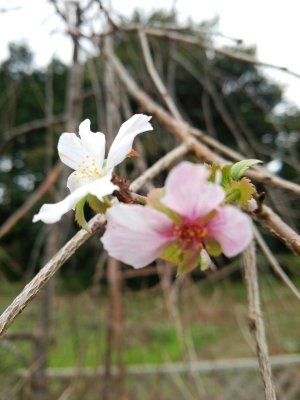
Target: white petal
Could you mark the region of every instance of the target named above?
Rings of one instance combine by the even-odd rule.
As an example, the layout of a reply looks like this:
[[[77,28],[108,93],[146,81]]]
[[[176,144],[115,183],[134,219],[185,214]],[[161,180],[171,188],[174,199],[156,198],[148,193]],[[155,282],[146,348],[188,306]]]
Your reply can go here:
[[[58,144],[58,153],[60,158],[63,163],[75,170],[78,169],[79,163],[84,160],[87,154],[88,154],[86,150],[83,146],[79,138],[73,133],[68,133],[64,132],[60,137]]]
[[[81,174],[76,171],[71,174],[68,179],[67,186],[71,192],[76,191],[80,186],[85,186],[86,192],[94,195],[101,200],[102,200],[104,196],[112,194],[115,190],[119,190],[119,187],[115,185],[111,182],[112,175],[111,171],[104,176],[98,179],[92,181],[86,178],[86,175]]]
[[[63,200],[55,204],[44,204],[41,208],[38,214],[34,215],[33,222],[42,221],[45,223],[54,223],[60,220],[63,215],[75,207],[78,202],[87,195],[91,194],[95,196],[100,200],[103,200],[103,197],[112,193],[120,188],[111,182],[111,174],[108,174],[104,177],[99,179],[92,182],[79,187]]]
[[[84,121],[80,123],[79,128],[79,135],[82,139],[82,135],[86,135],[84,134],[89,133],[91,132],[90,129],[90,121],[89,119],[85,119]]]
[[[138,134],[146,131],[153,130],[153,128],[149,121],[152,117],[141,114],[135,114],[121,126],[119,131],[112,145],[108,154],[107,161],[107,169],[113,169],[117,165],[123,161],[132,149],[132,144],[135,137]]]
[[[115,190],[119,190],[119,187],[115,185],[111,182],[111,173],[109,173],[102,178],[98,179],[93,182],[86,185],[84,185],[88,187],[88,193],[89,193],[97,197],[99,200],[103,200],[103,197],[112,194]]]
[[[68,196],[63,200],[57,203],[53,204],[44,204],[41,208],[38,214],[33,216],[33,222],[42,221],[49,224],[54,223],[60,220],[63,215],[75,207],[75,205],[89,192],[86,192],[86,185],[79,188]]]
[[[69,175],[67,182],[67,186],[70,191],[70,192],[74,192],[77,189],[82,186],[90,183],[91,181],[91,179],[85,175],[79,172],[80,171],[76,171]]]
[[[82,144],[88,154],[92,156],[96,161],[100,170],[102,168],[105,155],[105,137],[103,133],[99,132],[90,132],[90,120],[86,119],[80,124],[79,129],[79,136],[80,134]]]

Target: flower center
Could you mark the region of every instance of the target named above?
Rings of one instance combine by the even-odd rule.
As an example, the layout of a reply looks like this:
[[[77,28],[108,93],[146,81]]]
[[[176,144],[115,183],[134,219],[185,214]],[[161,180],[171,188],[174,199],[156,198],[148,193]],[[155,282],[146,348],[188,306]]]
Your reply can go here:
[[[76,172],[80,174],[84,175],[84,180],[92,181],[101,177],[104,175],[104,171],[98,167],[98,165],[95,159],[90,155],[86,155],[84,160],[82,160],[79,164],[77,171],[76,170],[75,175],[77,175]],[[81,179],[78,176],[79,180]]]
[[[207,227],[199,223],[195,223],[185,222],[180,225],[174,227],[173,234],[177,237],[179,242],[184,245],[189,247],[191,245],[202,243],[208,231]]]

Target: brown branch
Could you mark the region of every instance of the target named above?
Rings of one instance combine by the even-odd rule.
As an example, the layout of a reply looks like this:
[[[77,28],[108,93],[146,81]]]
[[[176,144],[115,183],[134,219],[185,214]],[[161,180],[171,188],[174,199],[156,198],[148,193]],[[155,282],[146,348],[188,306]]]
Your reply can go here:
[[[169,110],[174,117],[179,120],[183,120],[172,98],[169,94],[163,82],[156,69],[152,58],[150,49],[146,34],[140,29],[138,32],[141,45],[146,65],[149,74],[151,78],[162,98],[166,104]]]
[[[298,78],[300,78],[300,74],[285,67],[276,65],[258,60],[248,55],[234,53],[223,48],[216,48],[213,44],[204,41],[194,36],[184,34],[176,32],[171,32],[164,29],[149,28],[139,25],[129,25],[123,26],[119,25],[117,30],[125,32],[137,32],[143,29],[146,35],[157,37],[174,41],[202,48],[232,59],[252,65],[260,67],[265,67],[279,70]],[[110,29],[99,34],[88,35],[78,30],[72,30],[72,34],[86,38],[92,41],[95,45],[99,45],[99,43],[103,37],[111,35],[115,33],[115,29]]]
[[[105,216],[97,214],[89,223],[92,231],[92,234],[84,230],[81,230],[61,248],[58,252],[41,270],[23,290],[11,304],[3,313],[0,317],[0,336],[4,333],[14,320],[34,298],[45,284],[49,281],[56,272],[75,252],[90,236],[96,232],[105,221]],[[131,186],[138,190],[152,177],[153,177],[164,169],[168,167],[171,162],[181,155],[185,154],[188,149],[187,143],[170,152],[171,156],[167,155],[158,161],[147,171],[136,180],[132,182]],[[147,173],[150,169],[151,174]]]
[[[257,242],[262,251],[266,257],[273,270],[277,275],[283,281],[296,297],[299,301],[300,299],[300,292],[281,267],[275,256],[274,256],[264,239],[259,231],[255,226],[254,228],[254,235]]]
[[[74,254],[76,250],[94,234],[103,224],[105,220],[104,215],[97,215],[90,221],[89,225],[91,229],[91,233],[82,229],[60,249],[57,253],[24,288],[23,290],[7,308],[0,317],[0,337],[8,327],[14,320],[33,299],[38,294],[41,289],[52,277],[65,262]]]
[[[243,254],[243,260],[245,275],[245,281],[247,290],[249,307],[249,326],[255,337],[257,354],[260,370],[265,391],[265,400],[276,400],[276,395],[274,385],[272,378],[272,374],[268,351],[268,348],[266,339],[264,323],[261,309],[257,273],[256,258],[255,245],[253,240]]]
[[[37,120],[27,123],[21,125],[17,127],[13,128],[6,132],[4,132],[4,137],[6,138],[0,145],[0,153],[2,153],[10,143],[22,135],[31,133],[36,130],[44,128],[48,128],[52,126],[58,125],[66,121],[66,115],[58,115],[60,116],[55,116],[48,118]]]
[[[209,162],[214,162],[220,165],[228,164],[228,161],[214,153],[211,149],[204,144],[191,137],[191,135],[197,136],[201,140],[215,149],[221,151],[237,161],[243,159],[243,157],[220,143],[214,139],[209,137],[202,131],[192,127],[185,123],[174,118],[154,101],[140,88],[126,69],[110,48],[106,50],[105,54],[112,66],[130,94],[137,100],[148,113],[154,116],[173,134],[181,141],[184,142],[188,140],[192,141],[193,151],[198,158]],[[300,196],[300,185],[284,180],[269,173],[263,168],[256,167],[247,172],[247,176],[260,183],[280,188],[291,192]]]
[[[148,181],[153,178],[157,175],[162,171],[166,169],[173,163],[182,157],[191,150],[192,145],[192,141],[187,141],[174,149],[161,158],[154,164],[150,167],[141,175],[133,182],[132,182],[130,186],[130,190],[134,192],[138,190],[141,187]]]
[[[54,184],[57,180],[62,171],[62,164],[58,164],[54,167],[53,167],[44,181],[33,195],[30,196],[26,202],[5,221],[0,227],[0,239],[10,231],[14,227],[16,223],[24,217],[30,210],[43,196]]]
[[[267,227],[270,232],[280,240],[285,243],[286,246],[296,254],[300,256],[300,236],[288,225],[268,206],[263,206],[251,213],[252,217],[261,223],[266,227]]]
[[[269,63],[257,60],[251,57],[241,54],[236,54],[232,52],[222,49],[217,48],[211,44],[198,39],[193,36],[185,35],[175,32],[168,32],[164,30],[154,29],[149,28],[145,29],[145,33],[152,36],[164,38],[169,40],[173,40],[187,44],[193,45],[204,49],[213,51],[214,53],[219,54],[223,56],[231,58],[238,61],[257,66],[266,67],[279,70],[291,75],[295,76],[296,78],[300,78],[300,74],[290,70],[287,67],[279,66]],[[141,28],[130,29],[133,30],[138,30]]]
[[[177,120],[171,116],[150,98],[145,92],[141,90],[128,72],[117,58],[112,52],[107,52],[106,55],[121,80],[131,95],[141,104],[144,109],[152,115],[156,116],[159,121],[180,140],[184,143],[188,142],[195,154],[198,158],[210,162],[215,162],[223,166],[226,161],[217,155],[206,146],[198,142],[195,138],[191,137],[191,131],[187,124]],[[255,214],[256,218],[262,219],[270,231],[283,241],[287,246],[295,252],[300,255],[300,238],[298,234],[290,228],[287,224],[282,221],[280,217],[269,208],[264,206],[261,211]],[[269,183],[278,184],[279,178],[262,173],[261,170],[253,170],[246,175],[262,183]],[[290,189],[295,193],[300,194],[300,186],[281,179],[281,188]]]
[[[177,63],[183,68],[197,81],[198,81],[203,88],[209,95],[213,101],[216,108],[224,122],[227,127],[232,134],[240,150],[247,154],[248,146],[241,134],[235,122],[226,108],[221,96],[218,92],[213,82],[209,79],[208,75],[202,76],[190,62],[182,56],[176,55],[174,58]]]
[[[99,6],[101,11],[104,13],[105,17],[106,17],[111,29],[116,31],[119,30],[119,26],[115,23],[106,7],[104,6],[102,1],[98,0],[96,0]]]

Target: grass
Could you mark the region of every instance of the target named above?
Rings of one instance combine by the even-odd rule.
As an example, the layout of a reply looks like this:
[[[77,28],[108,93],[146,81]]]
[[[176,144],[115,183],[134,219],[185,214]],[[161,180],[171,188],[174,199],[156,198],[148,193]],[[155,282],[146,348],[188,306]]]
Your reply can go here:
[[[247,326],[247,306],[245,289],[242,283],[233,283],[227,280],[220,283],[208,286],[188,283],[180,291],[177,301],[183,335],[179,335],[159,287],[137,292],[126,290],[123,299],[123,329],[122,333],[123,359],[126,364],[138,364],[161,363],[172,361],[181,361],[185,356],[181,341],[189,338],[199,359],[254,356],[253,342]],[[49,366],[58,368],[79,366],[90,367],[102,366],[107,345],[106,341],[108,324],[107,320],[110,304],[105,293],[95,300],[88,290],[79,294],[61,293],[56,296],[53,307],[51,330],[51,339],[49,343]],[[300,352],[300,323],[299,304],[287,288],[265,274],[261,283],[262,302],[271,354],[293,353]],[[31,344],[22,342],[0,342],[1,372],[24,366],[32,357]],[[15,321],[9,331],[35,331],[39,312],[37,298]],[[0,284],[0,311],[5,308],[21,289],[20,284]],[[117,357],[114,351],[111,359],[116,363]]]

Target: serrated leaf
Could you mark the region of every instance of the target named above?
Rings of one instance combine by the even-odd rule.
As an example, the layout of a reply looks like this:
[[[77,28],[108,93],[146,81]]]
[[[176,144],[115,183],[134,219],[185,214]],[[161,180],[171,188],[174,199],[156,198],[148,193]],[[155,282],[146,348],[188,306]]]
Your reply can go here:
[[[226,189],[226,197],[225,202],[226,204],[230,204],[236,202],[240,199],[241,193],[240,195],[240,190],[239,185],[237,188],[233,188],[231,183],[231,185]],[[237,181],[232,181],[235,182],[239,182]]]
[[[239,206],[242,206],[248,203],[248,202],[253,196],[256,192],[256,188],[255,187],[248,178],[245,177],[238,181],[232,181],[231,186],[232,190],[231,194],[229,193],[226,199],[227,203],[231,202],[236,201]],[[231,201],[229,201],[229,200],[231,196]]]
[[[87,232],[91,232],[91,229],[87,223],[84,213],[84,206],[86,201],[86,197],[85,197],[79,201],[76,205],[75,210],[75,219],[78,224],[81,228],[86,230]]]
[[[162,203],[161,204],[161,200],[165,195],[165,189],[163,188],[158,188],[160,189],[155,189],[150,192],[147,197],[147,205],[155,209],[156,210],[165,214],[176,224],[180,224],[182,221],[182,217],[176,212],[172,210],[167,207]]]
[[[106,210],[110,207],[110,203],[100,201],[96,196],[89,194],[86,199],[91,209],[96,213],[105,214]]]
[[[255,159],[250,159],[246,160],[243,160],[236,163],[232,165],[231,170],[231,178],[235,180],[238,180],[243,176],[247,169],[259,163],[262,163],[262,161]]]

